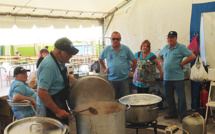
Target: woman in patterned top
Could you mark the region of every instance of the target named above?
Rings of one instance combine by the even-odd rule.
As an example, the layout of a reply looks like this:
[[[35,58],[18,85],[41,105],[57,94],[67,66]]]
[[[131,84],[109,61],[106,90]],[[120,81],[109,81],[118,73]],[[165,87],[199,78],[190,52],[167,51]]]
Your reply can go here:
[[[163,76],[163,72],[160,64],[155,54],[150,51],[151,45],[151,43],[147,40],[145,40],[141,45],[140,49],[141,51],[135,53],[135,58],[137,58],[137,65],[135,71],[133,80],[133,84],[137,87],[137,93],[148,93],[150,86],[156,85],[155,84],[155,74],[156,70],[155,66],[157,67],[160,73],[160,77],[162,80]]]

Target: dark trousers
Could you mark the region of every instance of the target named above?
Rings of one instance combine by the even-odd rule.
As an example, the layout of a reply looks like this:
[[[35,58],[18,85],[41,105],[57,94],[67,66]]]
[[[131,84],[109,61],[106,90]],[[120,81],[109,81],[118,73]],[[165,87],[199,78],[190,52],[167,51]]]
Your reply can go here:
[[[112,84],[115,90],[115,99],[118,99],[129,94],[129,79],[124,79],[126,80],[118,81],[111,81]]]
[[[143,88],[137,87],[136,90],[137,88],[137,93],[148,93],[149,92],[149,88]]]

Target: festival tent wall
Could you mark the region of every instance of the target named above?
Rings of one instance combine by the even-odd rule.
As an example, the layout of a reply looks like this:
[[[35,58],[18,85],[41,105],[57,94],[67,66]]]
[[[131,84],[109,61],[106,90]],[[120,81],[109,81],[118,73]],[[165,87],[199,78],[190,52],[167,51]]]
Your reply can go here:
[[[113,18],[109,17],[105,19],[105,27],[108,27],[107,31],[105,34],[106,37],[110,37],[110,36],[113,31],[119,31],[122,36],[122,43],[129,46],[133,52],[139,51],[140,46],[143,41],[147,38],[151,43],[151,48],[153,52],[157,49],[162,49],[167,43],[167,35],[169,31],[173,30],[178,32],[178,42],[182,43],[187,46],[191,43],[190,42],[194,36],[194,33],[199,33],[200,26],[200,19],[201,13],[215,11],[215,0],[136,0],[131,2],[120,10],[114,14]],[[211,43],[211,39],[207,38]],[[110,26],[108,25],[111,20]],[[195,23],[199,23],[198,25]],[[204,7],[202,5],[203,3]]]

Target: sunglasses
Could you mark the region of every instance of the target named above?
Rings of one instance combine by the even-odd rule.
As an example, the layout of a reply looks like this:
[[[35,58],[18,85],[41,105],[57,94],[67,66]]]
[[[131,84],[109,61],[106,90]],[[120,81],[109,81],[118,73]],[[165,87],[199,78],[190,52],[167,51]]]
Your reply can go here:
[[[114,41],[117,40],[118,41],[121,39],[119,38],[110,38]]]

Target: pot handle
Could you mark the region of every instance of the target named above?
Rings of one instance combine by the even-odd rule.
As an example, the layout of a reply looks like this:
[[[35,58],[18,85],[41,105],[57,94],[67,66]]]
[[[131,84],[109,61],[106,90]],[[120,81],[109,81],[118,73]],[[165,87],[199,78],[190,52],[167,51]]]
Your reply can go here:
[[[126,106],[126,111],[130,109],[131,106],[128,104],[124,105]]]
[[[34,128],[34,132],[32,133],[40,131],[42,133],[40,134],[44,133],[41,131],[43,130],[42,126],[43,128],[42,124],[38,123],[37,123],[30,125],[30,132],[31,134],[33,129],[31,128],[34,126],[38,126],[35,130]],[[38,130],[38,128],[39,128],[39,129]]]
[[[159,107],[155,107],[153,108],[149,108],[148,111],[153,111],[159,109]]]
[[[117,100],[113,100],[116,102],[120,102],[119,99],[115,99]]]

